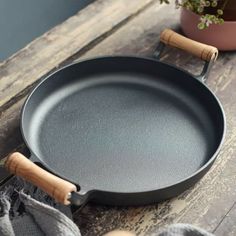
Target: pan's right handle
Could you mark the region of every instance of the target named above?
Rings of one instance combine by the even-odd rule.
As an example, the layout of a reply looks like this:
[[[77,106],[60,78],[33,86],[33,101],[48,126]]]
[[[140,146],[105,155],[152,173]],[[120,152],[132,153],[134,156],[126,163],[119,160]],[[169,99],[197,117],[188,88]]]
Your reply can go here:
[[[8,157],[5,162],[5,166],[8,170],[11,173],[21,177],[26,180],[30,182],[36,186],[40,188],[47,193],[57,201],[61,203],[67,205],[71,203],[68,200],[71,192],[76,192],[77,190],[76,186],[73,184],[52,174],[41,168],[37,165],[21,154],[17,152],[15,152]]]
[[[218,49],[212,46],[208,45],[192,40],[181,35],[177,33],[170,29],[166,29],[161,33],[160,37],[160,41],[167,45],[181,49],[194,55],[205,61],[214,61],[217,59],[218,53]]]
[[[181,49],[198,57],[206,62],[203,70],[200,76],[197,77],[203,81],[204,81],[208,75],[209,71],[211,68],[213,62],[217,59],[218,55],[218,49],[212,46],[195,41],[185,37],[177,33],[170,29],[166,29],[161,33],[160,38],[160,42],[161,42],[157,49],[154,56],[160,59],[160,57],[165,45],[168,45],[177,48]]]

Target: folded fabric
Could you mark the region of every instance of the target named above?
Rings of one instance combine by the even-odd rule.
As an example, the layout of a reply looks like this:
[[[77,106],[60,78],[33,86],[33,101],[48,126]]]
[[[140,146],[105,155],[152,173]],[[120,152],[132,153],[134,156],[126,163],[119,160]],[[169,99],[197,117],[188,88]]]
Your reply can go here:
[[[53,235],[62,236],[81,236],[79,229],[76,224],[72,220],[72,215],[69,207],[54,202],[47,194],[28,183],[26,183],[21,179],[14,177],[0,194],[0,236],[25,236],[29,235],[34,236],[55,236]],[[213,235],[199,228],[186,224],[174,224],[158,231],[149,234],[146,236],[213,236]],[[116,235],[127,235],[117,231],[112,233],[108,233],[109,236]]]
[[[213,234],[209,233],[202,229],[188,224],[174,224],[169,226],[168,226],[157,231],[147,234],[144,235],[148,236],[214,236]],[[136,234],[131,232],[118,230],[114,230],[116,231],[109,232],[103,236],[137,236]]]
[[[31,185],[19,179],[14,177],[14,182],[12,179],[11,183],[1,192],[0,201],[0,236],[25,236],[30,235],[35,236],[51,235],[65,236],[63,235],[74,236],[81,236],[79,229],[72,220],[72,217],[70,207],[64,206],[54,202],[53,200],[42,191]],[[30,195],[34,197],[33,199]]]
[[[152,234],[149,236],[214,236],[213,234],[209,233],[206,231],[198,227],[188,224],[174,224],[169,226],[164,229],[162,229],[157,233]]]

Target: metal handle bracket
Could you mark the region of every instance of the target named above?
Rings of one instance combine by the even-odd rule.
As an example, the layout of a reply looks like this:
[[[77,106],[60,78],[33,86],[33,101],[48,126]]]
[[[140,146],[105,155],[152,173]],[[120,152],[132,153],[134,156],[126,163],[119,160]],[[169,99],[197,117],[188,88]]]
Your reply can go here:
[[[196,42],[178,34],[171,30],[167,29],[161,33],[160,37],[160,41],[158,45],[153,54],[153,56],[156,60],[160,61],[162,55],[166,45],[167,45],[178,48],[193,54],[194,55],[205,61],[204,67],[199,75],[192,75],[196,78],[202,82],[205,82],[213,65],[213,64],[216,59],[218,54],[218,50],[214,47],[200,43]],[[193,49],[191,47],[192,45]]]

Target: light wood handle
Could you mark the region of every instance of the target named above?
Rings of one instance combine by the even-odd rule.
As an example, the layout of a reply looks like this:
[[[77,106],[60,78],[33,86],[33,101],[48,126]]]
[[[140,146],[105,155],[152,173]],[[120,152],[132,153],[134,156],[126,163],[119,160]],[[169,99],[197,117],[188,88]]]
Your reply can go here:
[[[26,180],[30,182],[41,189],[47,193],[57,201],[61,203],[67,205],[71,203],[68,200],[68,194],[74,191],[78,191],[75,185],[52,174],[41,168],[37,165],[21,154],[17,152],[15,152],[6,159],[5,166],[8,170],[11,173],[21,177]]]
[[[218,49],[212,46],[201,43],[195,41],[185,37],[175,32],[170,29],[166,29],[161,33],[160,37],[160,41],[167,45],[169,45],[186,51],[206,61],[216,60],[218,55]]]
[[[127,231],[114,230],[114,231],[109,232],[104,235],[105,236],[135,236],[137,235],[131,232]]]

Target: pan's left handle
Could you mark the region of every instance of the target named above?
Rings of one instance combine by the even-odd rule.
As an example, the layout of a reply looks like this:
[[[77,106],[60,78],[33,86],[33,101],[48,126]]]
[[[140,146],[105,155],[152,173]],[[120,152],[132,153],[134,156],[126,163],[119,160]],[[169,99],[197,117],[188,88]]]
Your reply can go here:
[[[66,205],[70,204],[69,198],[71,193],[78,191],[75,185],[50,173],[40,167],[18,152],[16,152],[7,157],[5,162],[5,166],[9,172],[22,178],[30,182],[44,191],[57,201],[61,203]]]

